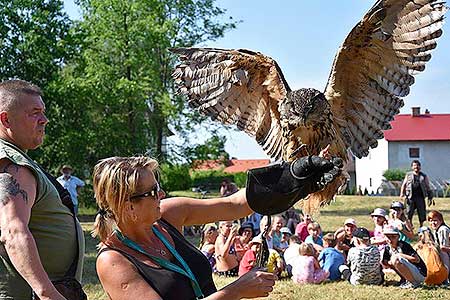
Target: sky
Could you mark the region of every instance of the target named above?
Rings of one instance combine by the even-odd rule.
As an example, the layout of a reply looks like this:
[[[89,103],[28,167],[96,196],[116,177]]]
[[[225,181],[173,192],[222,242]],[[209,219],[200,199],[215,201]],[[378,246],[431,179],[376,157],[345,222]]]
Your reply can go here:
[[[356,25],[375,2],[375,0],[315,0],[311,1],[299,0],[219,0],[215,3],[220,7],[226,9],[226,15],[241,21],[235,29],[228,32],[219,40],[198,45],[204,47],[233,48],[233,49],[244,48],[260,52],[271,57],[277,61],[288,83],[293,90],[310,87],[323,91],[325,87],[336,51],[352,28]],[[450,113],[450,24],[444,24],[444,33],[438,42],[438,46],[432,54],[432,59],[427,65],[425,71],[415,76],[415,83],[412,87],[409,95],[404,98],[405,106],[401,109],[401,113],[410,113],[412,106],[420,106],[422,111],[428,109],[432,113]],[[255,141],[244,133],[231,130],[224,130],[223,134],[228,138],[225,149],[233,158],[245,159],[268,158]],[[72,0],[65,0],[65,6],[67,11],[72,18],[76,18],[78,14]],[[208,128],[199,128],[200,136],[206,137]]]

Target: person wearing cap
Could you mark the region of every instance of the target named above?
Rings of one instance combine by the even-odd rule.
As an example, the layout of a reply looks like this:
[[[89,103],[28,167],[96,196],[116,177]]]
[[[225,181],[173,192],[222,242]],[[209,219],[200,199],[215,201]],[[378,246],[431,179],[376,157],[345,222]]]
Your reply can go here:
[[[444,221],[442,213],[435,210],[433,210],[428,213],[428,222],[430,225],[434,239],[438,246],[440,250],[441,258],[443,262],[447,268],[447,270],[450,270],[450,228]]]
[[[406,201],[407,205],[407,215],[410,222],[412,223],[412,220],[415,210],[417,210],[420,226],[421,228],[426,218],[426,208],[425,199],[427,196],[429,205],[434,204],[433,197],[433,193],[431,189],[428,177],[425,173],[421,172],[421,163],[417,160],[413,160],[411,163],[411,167],[412,171],[406,174],[401,187],[400,192],[400,197]]]
[[[389,225],[398,229],[400,235],[399,240],[411,243],[412,239],[414,239],[414,231],[413,226],[409,219],[405,216],[405,208],[403,203],[398,201],[394,201],[391,205],[390,210],[388,224]]]
[[[356,220],[352,218],[349,218],[344,221],[344,226],[336,230],[334,234],[334,236],[337,241],[337,249],[342,252],[346,256],[348,255],[348,251],[354,246],[352,238],[353,238],[353,232],[357,227]]]
[[[248,222],[243,222],[238,231],[238,235],[235,239],[235,245],[234,245],[238,258],[239,262],[240,261],[245,253],[249,248],[249,244],[252,238],[255,236],[254,233],[253,225],[252,224]]]
[[[213,224],[206,224],[203,229],[202,231],[201,238],[199,246],[200,251],[203,253],[208,260],[210,264],[214,272],[215,270],[215,266],[216,262],[215,257],[215,242],[217,238],[218,234],[217,227]]]
[[[280,243],[280,248],[283,254],[288,247],[289,245],[289,239],[292,235],[292,233],[288,227],[282,227],[280,230],[282,237]]]
[[[383,283],[384,279],[380,261],[380,252],[376,246],[370,244],[370,232],[365,228],[362,227],[354,229],[353,233],[353,241],[355,246],[349,250],[347,258],[347,265],[342,265],[339,269],[342,275],[342,278],[349,281],[353,285],[365,284],[370,285],[379,285]]]
[[[427,274],[427,269],[425,263],[409,243],[399,240],[399,231],[396,227],[387,226],[382,233],[390,240],[386,247],[383,255],[382,262],[385,267],[393,269],[402,279],[400,287],[403,288],[415,288],[420,286],[424,281]]]
[[[245,253],[242,258],[239,264],[239,268],[238,275],[239,277],[245,274],[255,267],[257,254],[259,252],[262,242],[262,241],[261,237],[257,236],[256,235],[249,243],[249,248]]]
[[[378,248],[380,251],[384,249],[384,247],[387,243],[388,242],[386,237],[384,236],[383,231],[384,226],[388,223],[386,218],[387,214],[385,210],[381,208],[375,208],[373,212],[371,213],[371,217],[374,223],[375,227],[373,233],[373,237],[371,237],[371,244],[376,245],[378,245]]]
[[[63,165],[60,171],[61,171],[62,175],[57,178],[57,180],[69,193],[71,197],[74,207],[75,214],[78,214],[78,195],[80,191],[81,188],[85,185],[84,181],[83,181],[77,177],[72,175],[73,171],[72,167],[68,165]]]

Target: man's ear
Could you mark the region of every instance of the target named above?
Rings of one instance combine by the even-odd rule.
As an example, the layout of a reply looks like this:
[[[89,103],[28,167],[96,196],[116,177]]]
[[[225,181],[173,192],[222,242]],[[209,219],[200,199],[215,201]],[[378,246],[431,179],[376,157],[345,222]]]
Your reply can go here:
[[[0,123],[4,126],[2,127],[9,128],[10,128],[10,124],[8,116],[8,113],[5,111],[1,111],[0,114]]]

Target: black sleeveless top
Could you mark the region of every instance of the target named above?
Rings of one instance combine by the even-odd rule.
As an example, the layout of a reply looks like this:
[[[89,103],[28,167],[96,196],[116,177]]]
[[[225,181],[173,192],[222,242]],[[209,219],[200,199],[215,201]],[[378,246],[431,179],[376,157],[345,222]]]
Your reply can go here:
[[[190,281],[188,278],[176,272],[162,268],[158,268],[150,266],[140,261],[131,255],[119,249],[106,247],[100,250],[99,254],[105,251],[113,250],[119,252],[131,262],[137,269],[139,273],[152,288],[160,295],[163,300],[177,300],[181,299],[185,300],[195,300],[196,297]],[[206,257],[194,246],[185,239],[178,230],[165,220],[162,219],[157,222],[169,233],[173,240],[177,251],[190,267],[198,282],[205,297],[217,291],[212,278],[212,269]],[[178,261],[171,261],[179,265]]]

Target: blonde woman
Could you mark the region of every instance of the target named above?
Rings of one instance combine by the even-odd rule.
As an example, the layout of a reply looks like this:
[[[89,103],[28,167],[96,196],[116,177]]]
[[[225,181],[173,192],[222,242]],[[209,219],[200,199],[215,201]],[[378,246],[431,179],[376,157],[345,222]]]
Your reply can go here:
[[[258,189],[238,192],[228,197],[204,200],[181,197],[164,199],[164,193],[160,188],[156,171],[159,165],[155,160],[145,157],[113,157],[100,161],[94,168],[94,187],[95,197],[100,210],[95,222],[93,234],[100,239],[97,269],[101,284],[111,299],[224,299],[237,299],[267,296],[272,289],[276,278],[273,274],[255,270],[250,272],[218,291],[213,282],[209,262],[199,250],[183,238],[181,230],[184,225],[203,224],[223,220],[231,220],[249,215],[252,211],[249,206],[265,209],[266,203],[257,203],[261,196]],[[286,181],[284,185],[272,185],[274,192],[290,195],[293,189],[297,189],[299,198],[294,199],[286,197],[285,202],[268,197],[268,191],[264,190],[265,200],[278,204],[269,210],[285,209],[297,200],[322,187],[310,183],[317,182],[317,175],[323,176],[335,166],[318,157],[308,164],[311,159],[300,159],[291,163],[285,163],[276,167],[285,172],[279,181]],[[269,178],[275,167],[260,170],[254,177],[263,175]],[[313,179],[297,179],[293,177],[314,172]],[[260,181],[253,181],[250,177],[249,182],[256,188]]]
[[[185,240],[181,233],[182,226],[214,222],[220,220],[230,220],[243,217],[252,213],[250,206],[265,209],[265,203],[255,203],[260,196],[259,189],[248,191],[242,190],[228,197],[204,200],[181,197],[164,199],[165,194],[160,188],[156,172],[158,164],[155,160],[145,157],[113,157],[100,161],[94,168],[93,181],[95,197],[100,210],[95,222],[93,234],[100,239],[97,272],[102,285],[110,299],[142,299],[151,300],[166,299],[237,299],[267,296],[272,289],[276,278],[273,274],[255,270],[251,271],[217,292],[213,281],[209,263],[203,254],[195,247]],[[288,181],[286,176],[292,179],[281,187],[273,186],[274,193],[290,195],[291,189],[302,188],[302,193],[295,194],[300,197],[319,189],[318,185],[311,185],[310,179],[295,179],[291,172],[307,173],[311,172],[325,176],[334,166],[317,157],[311,166],[307,160],[280,165],[281,170],[285,172],[282,179]],[[258,171],[270,179],[274,167]],[[278,198],[277,206],[293,203],[293,199],[286,198],[285,204]],[[267,201],[271,201],[266,189],[264,191]],[[283,206],[269,209],[287,209]],[[260,184],[255,181],[252,186]]]

